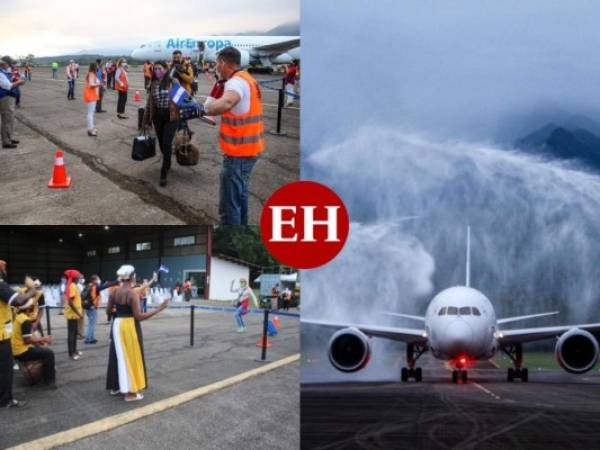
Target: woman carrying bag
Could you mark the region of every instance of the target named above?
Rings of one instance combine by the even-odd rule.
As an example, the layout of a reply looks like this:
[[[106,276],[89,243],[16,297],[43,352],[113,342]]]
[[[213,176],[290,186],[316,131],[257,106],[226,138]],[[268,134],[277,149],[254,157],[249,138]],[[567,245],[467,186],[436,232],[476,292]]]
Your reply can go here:
[[[96,109],[96,105],[99,100],[99,88],[102,83],[98,80],[97,73],[97,63],[91,63],[89,67],[89,71],[86,77],[84,90],[83,91],[83,99],[87,106],[87,130],[89,136],[97,137],[97,131],[94,126],[94,116]]]
[[[169,94],[173,81],[169,75],[168,71],[168,67],[165,61],[156,61],[154,65],[151,84],[149,88],[150,94],[148,97],[143,119],[142,123],[144,131],[153,126],[154,126],[160,150],[163,155],[163,159],[160,177],[160,186],[167,186],[167,174],[171,167],[171,162],[173,141],[180,118],[179,112],[175,104],[169,99]]]

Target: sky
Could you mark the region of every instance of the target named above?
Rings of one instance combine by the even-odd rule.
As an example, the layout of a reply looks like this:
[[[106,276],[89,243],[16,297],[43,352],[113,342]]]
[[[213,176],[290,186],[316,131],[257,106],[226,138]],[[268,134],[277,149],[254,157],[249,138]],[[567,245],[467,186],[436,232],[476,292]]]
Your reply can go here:
[[[299,0],[230,0],[226,2],[218,0],[179,0],[173,5],[163,1],[151,0],[125,2],[121,0],[104,0],[97,2],[74,0],[49,1],[44,0],[20,0],[16,2],[2,2],[2,25],[0,29],[0,51],[14,56],[32,54],[36,56],[52,56],[78,52],[89,49],[134,48],[147,41],[169,35],[190,37],[208,34],[233,34],[251,32],[264,32],[282,24],[299,20]],[[98,4],[97,11],[92,10],[92,4]]]
[[[398,126],[454,138],[490,139],[507,138],[507,121],[521,121],[528,116],[550,109],[600,116],[600,39],[600,3],[596,1],[556,2],[541,0],[519,0],[485,1],[480,0],[436,1],[428,0],[332,1],[302,0],[303,62],[303,125],[302,144],[305,155],[322,143],[334,143],[364,123]]]

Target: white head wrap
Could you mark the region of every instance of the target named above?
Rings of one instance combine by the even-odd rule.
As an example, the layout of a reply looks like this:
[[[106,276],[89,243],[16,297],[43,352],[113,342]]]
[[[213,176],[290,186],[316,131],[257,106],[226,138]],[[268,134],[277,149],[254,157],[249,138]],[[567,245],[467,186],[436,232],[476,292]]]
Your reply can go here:
[[[135,268],[131,265],[123,265],[118,269],[117,274],[118,278],[123,280],[127,280],[131,279],[135,272]]]

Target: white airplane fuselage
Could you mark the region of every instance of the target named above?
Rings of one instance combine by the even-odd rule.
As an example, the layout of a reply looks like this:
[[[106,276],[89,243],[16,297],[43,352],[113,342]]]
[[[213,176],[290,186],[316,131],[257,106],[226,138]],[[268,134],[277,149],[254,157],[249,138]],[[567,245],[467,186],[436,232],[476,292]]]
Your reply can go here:
[[[488,359],[494,355],[498,347],[496,339],[497,325],[495,311],[489,299],[478,290],[463,286],[456,286],[441,291],[432,299],[425,314],[425,328],[428,338],[429,349],[436,358],[444,360],[458,360],[462,359],[471,360]]]
[[[286,42],[298,38],[293,36],[200,36],[195,38],[183,37],[172,37],[148,42],[135,49],[131,55],[133,59],[154,61],[160,59],[171,60],[173,51],[180,50],[183,56],[197,60],[200,55],[199,43],[203,43],[204,47],[203,54],[203,60],[207,62],[215,62],[217,53],[225,47],[232,46],[243,52],[247,52],[251,64],[267,60],[274,64],[287,64],[300,59],[300,46],[292,48],[276,55],[272,55],[266,51],[259,50],[260,47]]]

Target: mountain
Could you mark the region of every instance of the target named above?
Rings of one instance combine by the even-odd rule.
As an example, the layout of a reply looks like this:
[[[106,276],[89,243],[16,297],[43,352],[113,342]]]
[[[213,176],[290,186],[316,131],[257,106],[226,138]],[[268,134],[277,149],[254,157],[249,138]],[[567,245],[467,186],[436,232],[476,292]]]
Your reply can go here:
[[[299,22],[290,22],[278,26],[266,32],[265,34],[271,36],[300,36],[300,26]]]
[[[532,154],[540,155],[556,159],[565,160],[574,160],[580,162],[593,169],[600,170],[600,137],[586,129],[580,128],[570,128],[566,126],[560,126],[553,123],[549,123],[516,141],[514,145],[517,148]],[[579,125],[583,121],[574,121],[570,123],[571,127]],[[594,122],[587,122],[589,126]]]

